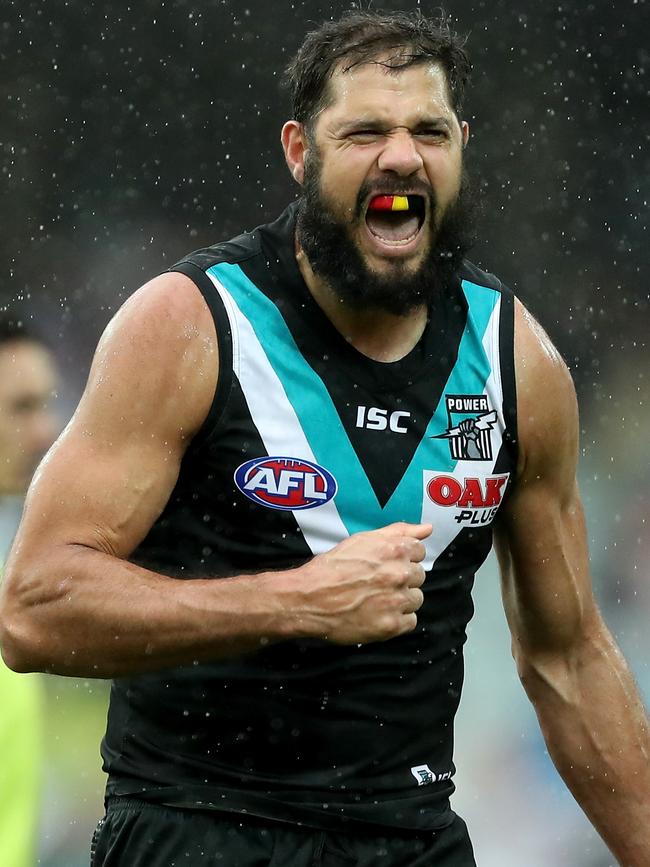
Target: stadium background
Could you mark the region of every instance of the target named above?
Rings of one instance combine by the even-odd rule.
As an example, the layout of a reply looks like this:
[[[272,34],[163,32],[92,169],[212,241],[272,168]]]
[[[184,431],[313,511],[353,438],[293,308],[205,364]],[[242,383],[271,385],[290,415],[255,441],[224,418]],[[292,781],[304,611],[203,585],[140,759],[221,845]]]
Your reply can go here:
[[[289,113],[288,98],[277,88],[281,70],[310,24],[349,8],[349,2],[230,0],[115,3],[21,0],[4,4],[0,18],[2,207],[0,306],[10,305],[49,336],[65,375],[58,407],[65,422],[79,397],[95,343],[111,315],[133,289],[187,252],[273,217],[296,192],[283,165],[278,130]],[[588,4],[448,0],[447,9],[460,32],[468,32],[475,76],[464,113],[473,127],[468,163],[486,199],[474,260],[512,285],[558,344],[575,377],[582,413],[582,481],[598,597],[648,700],[650,696],[650,575],[648,279],[648,46],[650,19],[646,0],[598,0]],[[563,788],[547,758],[534,719],[514,673],[494,565],[490,562],[478,577],[467,658],[467,685],[458,725],[456,807],[470,822],[481,867],[603,867],[613,863]],[[101,809],[102,785],[97,746],[105,715],[106,685],[101,682],[48,678],[48,752],[40,863],[49,867],[87,865],[88,840]],[[436,4],[385,0],[375,8],[436,10]]]

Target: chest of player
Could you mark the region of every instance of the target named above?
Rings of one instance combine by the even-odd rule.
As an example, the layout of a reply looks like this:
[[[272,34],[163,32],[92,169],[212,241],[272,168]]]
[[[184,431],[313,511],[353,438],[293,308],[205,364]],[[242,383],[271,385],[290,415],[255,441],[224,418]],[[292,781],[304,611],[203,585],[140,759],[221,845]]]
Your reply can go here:
[[[395,521],[430,522],[434,527],[427,557],[431,562],[465,527],[486,527],[493,521],[507,488],[512,468],[508,451],[503,448],[506,411],[501,383],[499,333],[500,293],[463,283],[468,308],[457,333],[439,348],[427,347],[407,378],[386,367],[387,376],[369,375],[367,363],[350,364],[350,356],[316,341],[303,341],[275,305],[236,266],[220,265],[208,272],[220,293],[228,313],[232,343],[233,384],[216,451],[222,484],[231,487],[232,509],[259,527],[287,523],[279,517],[291,515],[312,553],[320,553],[354,532],[378,528]]]
[[[349,403],[348,412],[337,412],[333,402],[326,413],[322,408],[316,416],[282,404],[281,398],[269,402],[269,392],[260,393],[260,401],[273,407],[266,420],[251,409],[251,394],[233,400],[240,412],[231,414],[218,450],[223,483],[231,487],[232,514],[245,515],[244,527],[278,531],[289,517],[297,524],[312,554],[322,552],[352,533],[374,529],[396,521],[429,522],[435,527],[427,545],[429,566],[464,528],[487,528],[493,521],[506,492],[512,468],[508,453],[503,447],[503,418],[491,392],[473,395],[443,394],[431,414],[416,389],[410,400],[402,399],[399,409],[367,403]]]

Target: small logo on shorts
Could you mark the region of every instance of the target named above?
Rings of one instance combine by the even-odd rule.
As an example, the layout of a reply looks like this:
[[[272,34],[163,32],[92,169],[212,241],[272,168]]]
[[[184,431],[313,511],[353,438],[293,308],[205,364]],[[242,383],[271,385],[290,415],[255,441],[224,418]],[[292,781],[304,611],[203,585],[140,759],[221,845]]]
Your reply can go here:
[[[419,786],[427,785],[436,782],[450,779],[452,775],[452,771],[449,771],[439,774],[434,773],[426,763],[422,765],[416,766],[410,768],[411,773],[416,780]]]
[[[412,774],[418,783],[418,786],[426,785],[435,782],[436,778],[435,775],[427,765],[423,765],[415,766],[410,769]]]
[[[456,460],[492,460],[493,456],[491,432],[497,422],[497,413],[489,407],[487,395],[445,395],[448,420],[448,429],[432,438],[445,438],[449,440],[451,457]]]

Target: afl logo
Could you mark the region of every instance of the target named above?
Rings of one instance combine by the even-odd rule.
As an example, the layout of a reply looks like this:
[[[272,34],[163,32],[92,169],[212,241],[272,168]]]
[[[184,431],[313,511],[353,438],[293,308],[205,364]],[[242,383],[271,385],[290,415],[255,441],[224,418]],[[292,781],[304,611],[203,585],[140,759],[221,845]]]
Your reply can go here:
[[[321,466],[306,460],[273,456],[252,459],[239,466],[234,473],[235,484],[242,493],[254,502],[271,508],[283,510],[300,510],[313,508],[323,505],[332,499],[337,491],[337,483],[331,473]]]

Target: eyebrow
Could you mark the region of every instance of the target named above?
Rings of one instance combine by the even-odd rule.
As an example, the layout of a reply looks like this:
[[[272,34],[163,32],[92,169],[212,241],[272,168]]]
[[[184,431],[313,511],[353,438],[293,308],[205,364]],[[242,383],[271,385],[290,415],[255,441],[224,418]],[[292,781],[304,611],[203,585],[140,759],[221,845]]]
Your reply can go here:
[[[438,116],[440,117],[423,118],[418,121],[414,128],[416,131],[425,128],[439,126],[443,126],[449,129],[453,128],[450,119],[444,116]]]
[[[392,128],[387,122],[374,118],[369,118],[359,117],[345,123],[337,129],[338,134],[343,135],[362,129],[366,129],[379,132]],[[428,117],[420,118],[411,129],[415,132],[434,126],[443,126],[451,130],[451,122],[447,117],[441,116],[436,117]]]

